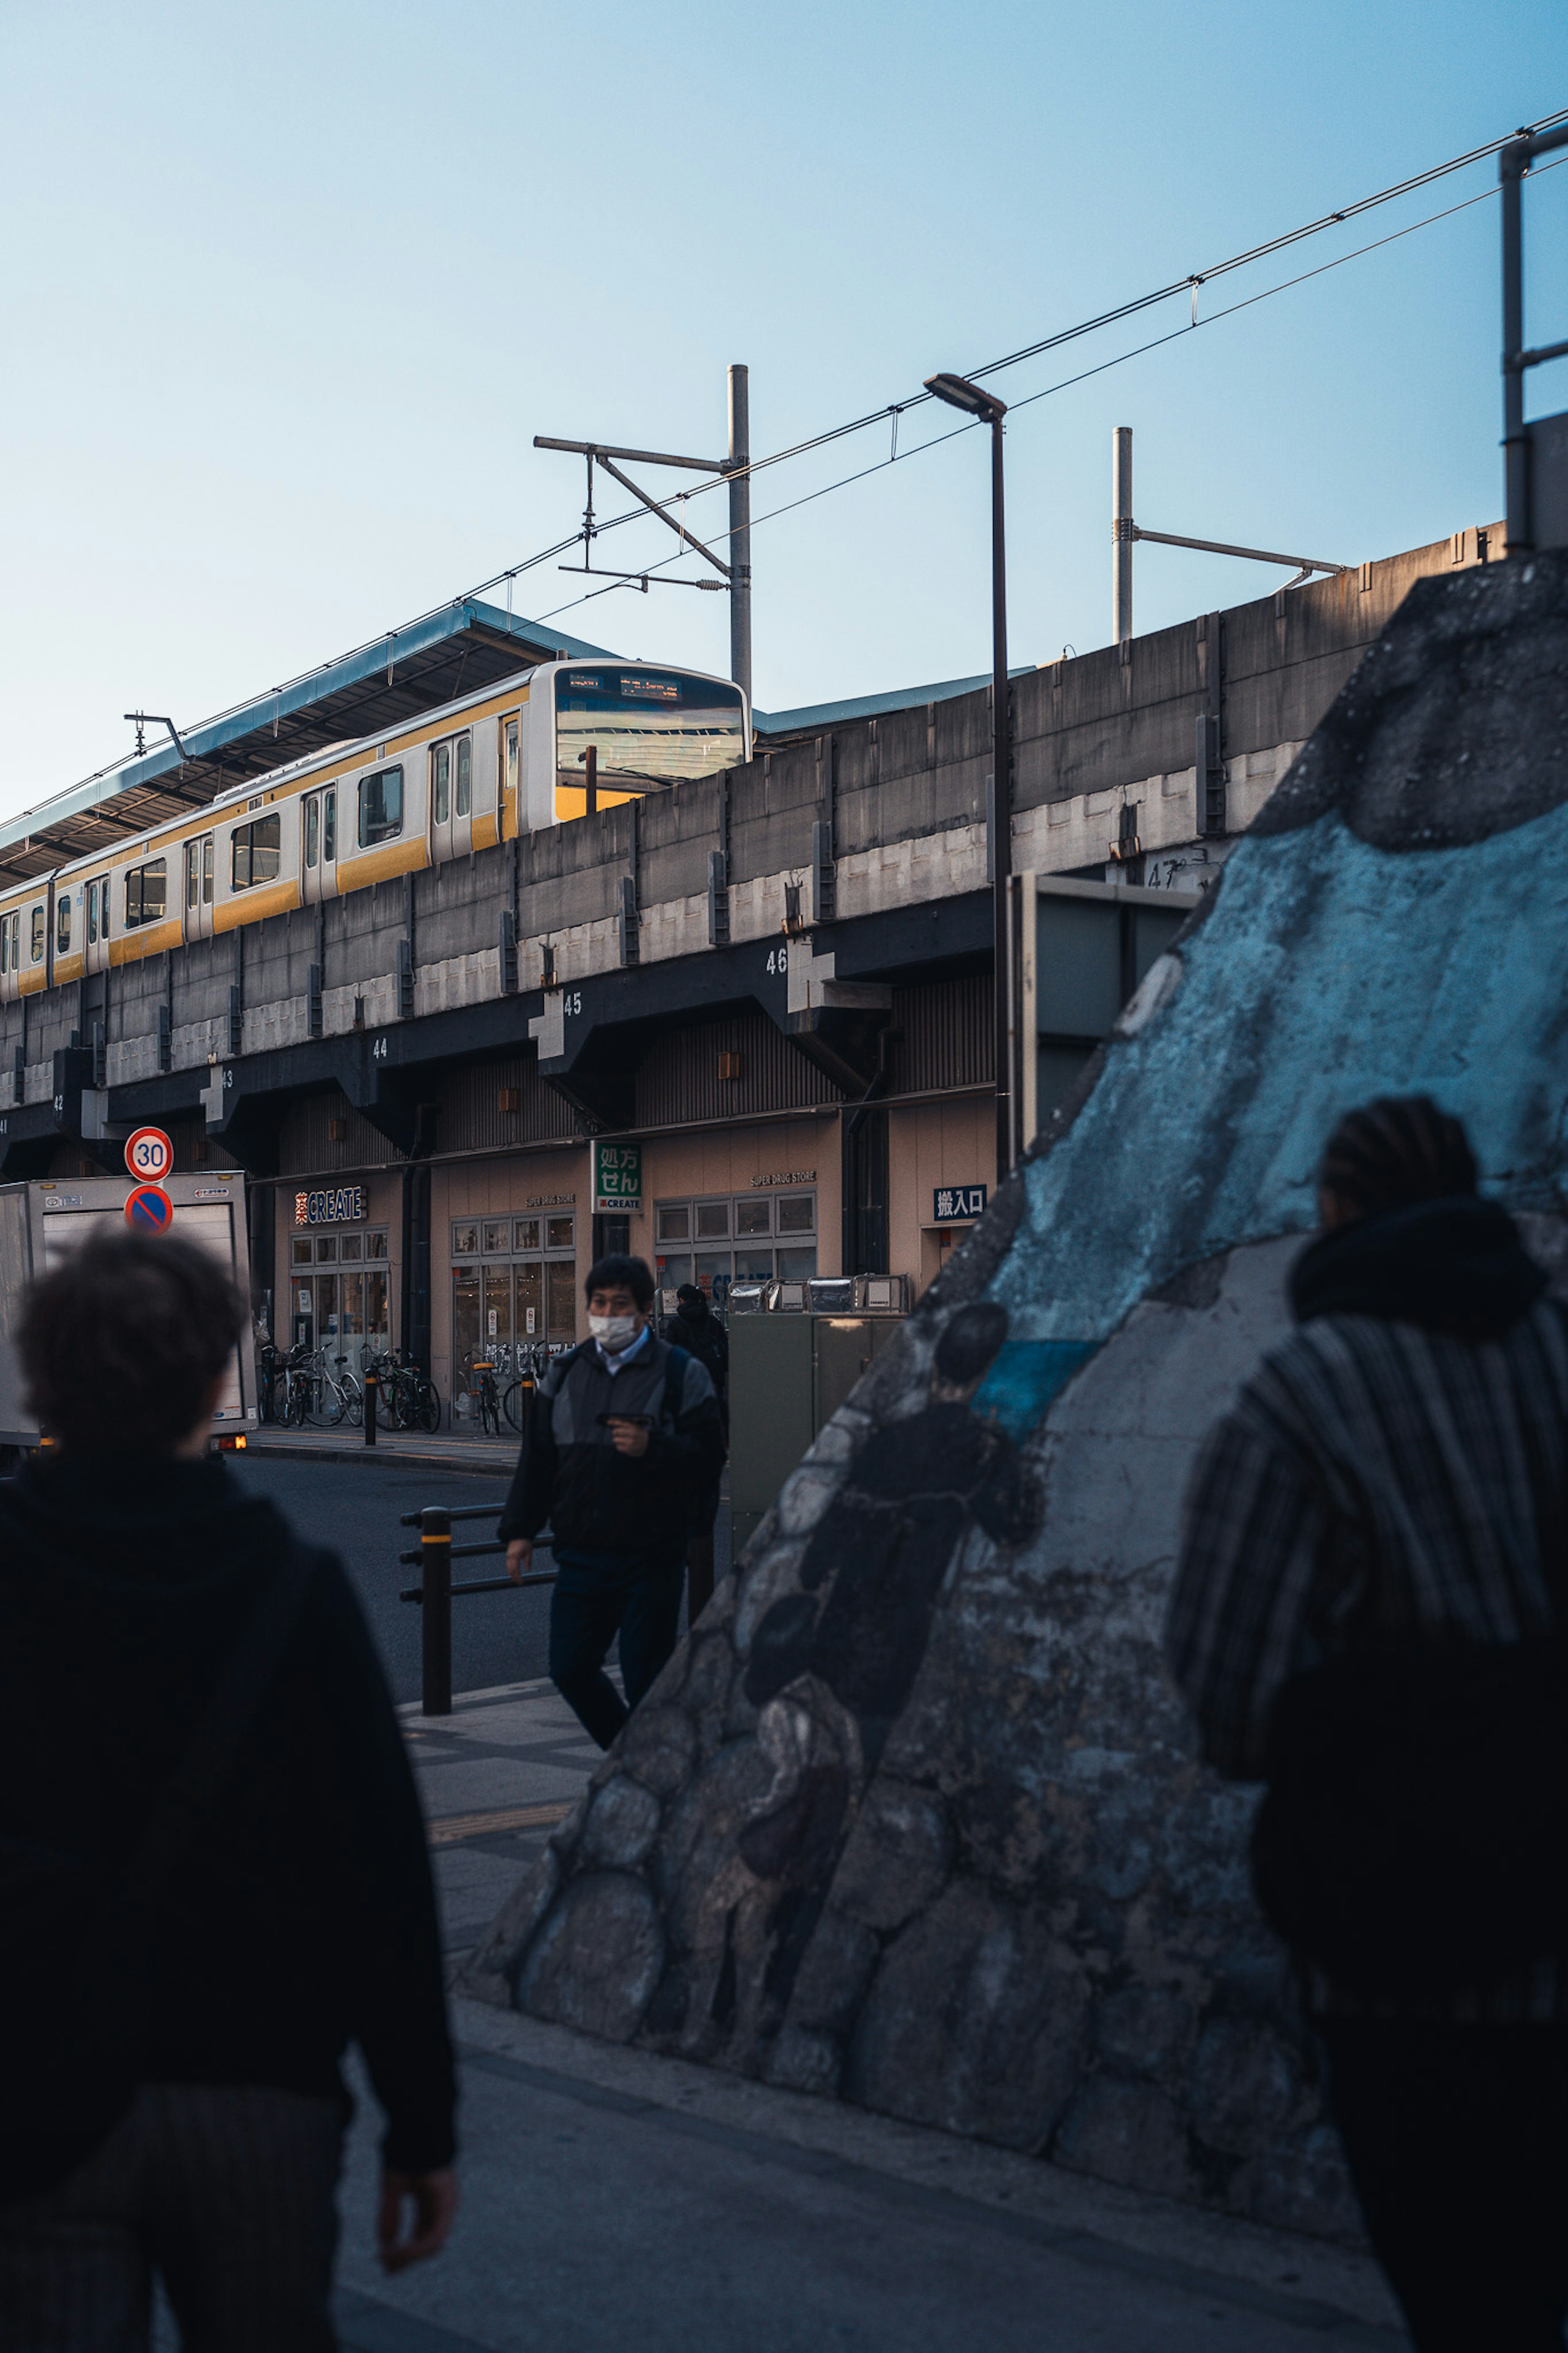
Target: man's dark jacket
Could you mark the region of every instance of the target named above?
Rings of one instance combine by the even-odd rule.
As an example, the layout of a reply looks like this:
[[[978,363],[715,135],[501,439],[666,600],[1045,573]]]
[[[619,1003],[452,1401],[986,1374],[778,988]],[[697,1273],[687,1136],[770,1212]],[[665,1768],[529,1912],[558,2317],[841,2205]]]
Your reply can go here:
[[[172,1878],[160,1907],[153,2010],[142,2072],[145,2081],[273,2086],[315,2095],[336,2094],[345,2044],[358,2041],[388,2120],[384,2158],[394,2170],[432,2170],[452,2158],[454,2092],[437,1927],[420,1810],[388,1690],[354,1596],[336,1556],[321,1551],[278,1674],[237,1758],[217,1817]],[[188,1747],[199,1711],[289,1546],[289,1529],[270,1503],[247,1496],[221,1461],[57,1455],[35,1459],[0,1490],[0,1823],[21,1840],[114,1863],[132,1846],[140,1823]]]
[[[702,1495],[718,1483],[724,1458],[722,1428],[711,1382],[700,1362],[650,1337],[621,1372],[609,1374],[592,1339],[553,1361],[539,1391],[499,1529],[501,1541],[535,1537],[549,1522],[557,1547],[589,1555],[652,1556],[678,1553],[689,1535]],[[601,1415],[651,1415],[648,1450],[639,1458],[617,1453]]]

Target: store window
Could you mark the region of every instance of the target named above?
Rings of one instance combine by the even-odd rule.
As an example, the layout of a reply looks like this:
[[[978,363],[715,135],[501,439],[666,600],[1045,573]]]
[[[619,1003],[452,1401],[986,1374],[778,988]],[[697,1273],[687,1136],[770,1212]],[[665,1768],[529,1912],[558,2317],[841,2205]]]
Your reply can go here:
[[[453,1412],[460,1422],[473,1415],[473,1366],[489,1361],[503,1391],[528,1352],[543,1348],[554,1354],[575,1344],[578,1335],[574,1212],[552,1215],[454,1219],[451,1227]]]
[[[757,1192],[741,1196],[655,1202],[656,1280],[663,1290],[695,1282],[721,1314],[732,1281],[805,1281],[817,1272],[816,1202],[814,1191],[783,1195]]]
[[[365,1356],[383,1352],[391,1345],[388,1275],[389,1229],[329,1231],[290,1236],[289,1328],[286,1344],[322,1348],[332,1366],[341,1355],[356,1376],[362,1376]]]

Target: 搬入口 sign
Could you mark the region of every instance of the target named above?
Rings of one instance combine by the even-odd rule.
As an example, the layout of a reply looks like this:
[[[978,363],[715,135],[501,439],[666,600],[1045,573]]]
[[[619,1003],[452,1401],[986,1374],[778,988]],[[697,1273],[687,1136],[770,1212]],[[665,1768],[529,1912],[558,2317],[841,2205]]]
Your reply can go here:
[[[294,1222],[296,1226],[353,1222],[363,1219],[365,1216],[364,1187],[360,1185],[298,1191],[295,1196]]]
[[[933,1223],[975,1220],[983,1215],[986,1207],[987,1188],[984,1183],[971,1185],[938,1187],[933,1190]]]
[[[593,1147],[593,1188],[594,1208],[596,1213],[641,1208],[641,1144],[613,1144],[595,1141]]]

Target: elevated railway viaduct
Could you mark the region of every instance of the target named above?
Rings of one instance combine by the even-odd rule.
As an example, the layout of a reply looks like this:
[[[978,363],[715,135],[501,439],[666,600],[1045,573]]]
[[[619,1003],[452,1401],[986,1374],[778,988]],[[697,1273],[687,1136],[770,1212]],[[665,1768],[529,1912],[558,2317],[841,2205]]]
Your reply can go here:
[[[240,1165],[248,1176],[253,1267],[279,1336],[407,1345],[464,1409],[463,1358],[483,1345],[573,1336],[576,1284],[596,1243],[624,1242],[658,1261],[665,1282],[861,1271],[905,1274],[916,1292],[935,1273],[991,1162],[990,690],[972,680],[757,720],[751,761],[644,799],[510,838],[0,1005],[0,1166],[58,1183],[121,1163],[121,1137],[146,1121],[174,1134],[178,1168]],[[1014,676],[1013,865],[1139,890],[1194,889],[1209,881],[1414,579],[1500,553],[1500,533],[1479,529],[1323,581]],[[28,877],[345,735],[385,730],[563,649],[550,633],[473,604],[272,698],[0,831],[0,874]],[[1059,1039],[1058,1071],[1093,1050],[1089,1034]]]

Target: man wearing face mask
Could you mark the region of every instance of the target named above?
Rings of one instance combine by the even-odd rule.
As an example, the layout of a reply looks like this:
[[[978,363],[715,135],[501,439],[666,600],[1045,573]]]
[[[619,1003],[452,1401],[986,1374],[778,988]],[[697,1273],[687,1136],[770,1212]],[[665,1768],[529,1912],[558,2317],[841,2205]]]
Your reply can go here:
[[[688,1541],[706,1495],[718,1482],[724,1457],[722,1424],[710,1374],[688,1351],[655,1338],[647,1323],[654,1293],[653,1272],[641,1259],[614,1254],[595,1263],[584,1284],[591,1336],[552,1365],[538,1393],[500,1527],[510,1577],[519,1580],[530,1566],[533,1538],[550,1523],[558,1575],[551,1600],[551,1677],[593,1737],[605,1749],[673,1652],[677,1638]],[[618,1633],[625,1703],[604,1671],[604,1661]]]

